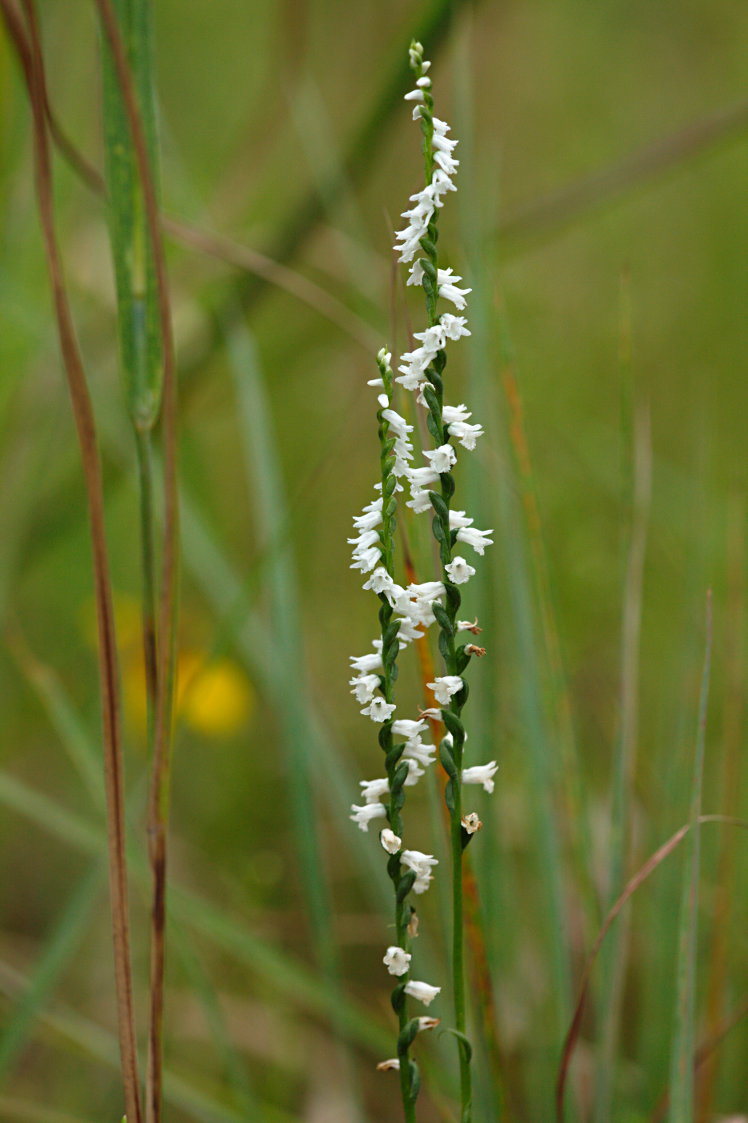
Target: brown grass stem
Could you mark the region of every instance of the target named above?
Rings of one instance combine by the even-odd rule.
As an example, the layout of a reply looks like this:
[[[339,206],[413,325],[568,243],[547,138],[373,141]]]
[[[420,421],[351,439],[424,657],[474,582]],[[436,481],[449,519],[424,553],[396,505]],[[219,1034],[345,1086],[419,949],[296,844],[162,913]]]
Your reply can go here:
[[[126,1111],[130,1123],[140,1123],[141,1117],[130,951],[128,893],[125,845],[124,784],[118,690],[118,658],[105,530],[103,492],[93,410],[71,312],[56,231],[47,112],[48,103],[40,36],[33,0],[23,0],[26,27],[12,0],[0,0],[6,26],[22,60],[32,110],[35,175],[38,206],[61,350],[79,443],[89,512],[99,644],[99,665],[101,686],[111,910],[120,1053]]]
[[[578,1039],[591,981],[592,973],[598,954],[608,932],[623,908],[637,890],[686,837],[692,825],[688,823],[679,828],[669,839],[658,848],[629,880],[624,889],[607,913],[596,939],[588,955],[579,988],[577,1001],[572,1019],[564,1041],[556,1082],[556,1123],[564,1123],[564,1101],[569,1069]],[[736,826],[748,830],[748,821],[726,815],[698,815],[698,823],[717,823]]]

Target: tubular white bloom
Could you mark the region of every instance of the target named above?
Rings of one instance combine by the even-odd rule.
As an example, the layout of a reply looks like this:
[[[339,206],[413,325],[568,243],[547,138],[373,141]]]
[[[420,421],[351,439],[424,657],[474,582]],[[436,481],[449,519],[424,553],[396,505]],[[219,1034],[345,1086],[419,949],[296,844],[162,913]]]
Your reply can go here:
[[[387,703],[383,697],[375,697],[369,704],[360,711],[363,715],[368,716],[376,723],[381,723],[389,719],[396,708],[395,704]]]
[[[363,510],[361,515],[354,517],[353,522],[355,528],[361,531],[371,530],[382,523],[382,508],[383,504],[381,496],[371,501]]]
[[[350,662],[353,669],[363,674],[367,674],[383,668],[381,651],[382,647],[382,642],[380,638],[373,641],[374,652],[358,657],[349,657]]]
[[[389,782],[386,777],[377,779],[370,781],[360,781],[360,786],[362,789],[362,795],[366,804],[379,803],[384,795],[389,794]]]
[[[378,1063],[376,1067],[378,1071],[386,1071],[390,1070],[399,1071],[400,1067],[400,1062],[398,1058],[391,1058]]]
[[[381,551],[377,546],[372,546],[363,550],[358,548],[353,552],[354,561],[351,563],[350,568],[359,570],[364,573],[368,572],[374,569],[381,559]]]
[[[381,803],[372,803],[362,806],[352,805],[351,809],[354,813],[348,817],[356,823],[362,831],[368,831],[369,824],[373,819],[386,817],[386,807]]]
[[[411,490],[412,498],[406,502],[406,506],[410,508],[417,514],[426,512],[432,509],[431,501],[427,491],[415,488]]]
[[[433,484],[437,483],[439,479],[439,473],[435,471],[431,465],[418,468],[413,468],[409,470],[408,477],[411,482],[411,491],[414,488],[428,488]]]
[[[398,977],[407,974],[412,956],[403,949],[398,946],[389,946],[383,960],[390,974]]]
[[[475,449],[477,440],[484,432],[483,427],[479,424],[469,424],[462,422],[452,422],[449,426],[449,435],[458,441],[466,450],[471,451]]]
[[[386,350],[383,346],[376,355],[377,363],[381,366],[390,367],[391,363],[391,353]]]
[[[423,455],[430,463],[433,470],[441,475],[441,474],[449,472],[456,463],[457,459],[454,448],[449,444],[444,444],[433,450],[426,450]]]
[[[404,786],[414,787],[420,778],[425,774],[423,769],[420,765],[417,760],[411,757],[406,757],[405,762],[408,766],[408,774],[404,782]]]
[[[404,589],[395,583],[393,578],[389,575],[383,566],[378,566],[367,580],[362,586],[364,590],[370,590],[377,594],[383,593],[387,598],[390,604],[394,607],[398,599],[403,594]]]
[[[402,840],[389,828],[384,828],[380,833],[380,843],[384,850],[392,856],[399,851],[402,845]]]
[[[450,313],[443,313],[440,318],[440,323],[444,331],[446,338],[456,341],[461,337],[466,336],[470,336],[471,332],[467,328],[467,321],[465,317],[456,316]],[[445,414],[449,407],[444,407]],[[445,415],[444,420],[448,421]]]
[[[419,737],[407,742],[403,752],[404,759],[417,761],[422,767],[426,768],[434,762],[436,749],[434,745],[430,744],[423,744]]]
[[[462,770],[462,782],[466,784],[481,784],[486,792],[491,793],[494,791],[494,782],[493,778],[498,769],[498,765],[496,761],[492,761],[487,764],[468,768]]]
[[[421,1002],[427,1006],[435,999],[440,992],[441,988],[433,986],[421,981],[411,980],[406,984],[404,989],[405,993]]]
[[[414,338],[420,340],[423,349],[430,352],[434,358],[439,350],[444,349],[445,343],[445,331],[441,324],[438,323],[427,328],[424,332],[414,333]]]
[[[404,100],[408,101],[412,101],[423,102],[424,98],[423,91],[420,89],[415,89],[404,95]]]
[[[457,536],[457,540],[461,542],[472,546],[479,555],[484,555],[486,545],[492,545],[494,540],[487,536],[494,532],[492,529],[483,531],[472,527],[463,527],[458,530]]]
[[[478,623],[477,618],[473,621],[457,620],[456,625],[458,631],[468,631],[475,635],[479,635],[482,630]]]
[[[408,424],[404,418],[394,410],[386,407],[382,412],[382,416],[388,423],[393,432],[397,436],[405,436],[413,431],[413,426]]]
[[[416,737],[426,728],[427,724],[425,720],[421,719],[397,719],[392,726],[392,732],[394,737],[403,737],[409,741]]]
[[[475,522],[473,518],[467,517],[465,511],[449,510],[449,524],[450,530],[458,529],[471,526]]]
[[[423,637],[423,633],[418,626],[418,623],[413,620],[408,616],[402,616],[398,618],[399,624],[398,638],[400,639],[400,647],[415,640]]]
[[[351,692],[355,695],[356,699],[361,706],[371,701],[380,685],[380,679],[379,675],[373,674],[361,674],[349,680],[349,685],[353,688]]]
[[[383,378],[379,377],[377,378],[369,379],[366,384],[371,387],[384,389],[384,383]]]
[[[416,877],[413,887],[415,894],[421,894],[427,890],[433,877],[432,867],[438,864],[438,860],[431,855],[415,850],[404,850],[401,855],[401,864],[415,873]]]
[[[375,529],[367,529],[354,538],[349,538],[347,541],[355,547],[353,553],[362,553],[371,546],[380,541],[379,534]]]
[[[435,682],[427,684],[428,688],[432,690],[437,701],[443,706],[448,705],[452,696],[459,692],[462,688],[463,682],[460,676],[449,675],[436,678]]]
[[[454,584],[457,585],[466,583],[476,572],[475,568],[469,565],[464,558],[458,555],[453,558],[451,563],[445,566],[445,570]],[[464,532],[460,531],[457,536]]]
[[[456,275],[450,267],[450,269],[437,269],[437,284],[439,296],[452,302],[461,312],[466,306],[465,296],[470,293],[472,289],[461,289],[457,287],[462,278]]]

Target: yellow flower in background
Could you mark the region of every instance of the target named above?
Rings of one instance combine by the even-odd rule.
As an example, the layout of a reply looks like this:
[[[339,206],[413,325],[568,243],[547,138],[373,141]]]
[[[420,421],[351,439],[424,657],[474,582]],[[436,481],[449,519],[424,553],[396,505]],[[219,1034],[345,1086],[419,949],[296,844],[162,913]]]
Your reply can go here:
[[[221,739],[230,737],[242,729],[251,715],[254,705],[254,691],[245,673],[235,661],[225,656],[212,658],[206,651],[193,650],[179,653],[177,664],[177,682],[175,702],[175,720],[207,738]],[[141,734],[145,734],[147,713],[141,628],[141,610],[137,599],[126,594],[116,594],[115,599],[115,615],[122,665],[123,704],[128,720]],[[95,647],[97,640],[95,607],[92,601],[85,606],[82,616],[82,628],[87,639]]]
[[[203,736],[218,738],[229,737],[241,729],[248,719],[254,704],[254,697],[250,683],[239,666],[227,657],[208,659],[197,653],[187,653],[179,657],[176,702],[176,717]]]

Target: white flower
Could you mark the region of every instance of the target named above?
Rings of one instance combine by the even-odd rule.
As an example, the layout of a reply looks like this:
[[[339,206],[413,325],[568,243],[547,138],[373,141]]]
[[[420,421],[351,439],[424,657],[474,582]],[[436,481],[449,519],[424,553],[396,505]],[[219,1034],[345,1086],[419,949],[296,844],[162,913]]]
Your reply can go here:
[[[404,782],[404,786],[414,786],[424,774],[424,770],[420,766],[417,760],[411,757],[408,757],[404,760],[408,767],[408,774]]]
[[[461,289],[456,286],[463,279],[454,273],[452,269],[437,269],[437,279],[438,295],[454,303],[458,310],[463,310],[466,306],[465,296],[470,293],[473,289]]]
[[[418,1023],[418,1031],[420,1032],[432,1029],[439,1025],[441,1020],[436,1018],[426,1016],[422,1016],[417,1019]]]
[[[467,834],[471,835],[477,832],[483,825],[476,812],[470,812],[461,819],[461,824]]]
[[[423,102],[424,98],[423,91],[420,89],[415,89],[404,95],[404,100]]]
[[[381,797],[389,793],[389,783],[387,777],[368,781],[361,781],[360,786],[362,789],[362,795],[366,804],[378,803],[381,801]]]
[[[408,424],[404,418],[394,410],[386,407],[382,412],[382,416],[388,423],[393,432],[397,436],[404,437],[408,434],[413,431],[413,426]]]
[[[408,741],[403,751],[403,759],[416,761],[424,768],[432,764],[435,758],[435,746],[431,744],[423,744],[419,736],[415,739]]]
[[[414,892],[418,894],[425,892],[433,878],[432,867],[438,864],[438,860],[431,855],[415,850],[404,850],[401,855],[401,864],[415,873],[416,877],[413,887]]]
[[[355,528],[361,531],[371,530],[382,522],[382,508],[383,504],[381,496],[371,501],[363,510],[361,515],[354,517],[353,522]]]
[[[399,626],[398,637],[400,640],[400,647],[415,640],[423,637],[423,632],[421,632],[416,622],[408,616],[403,616],[399,618]]]
[[[386,1071],[390,1070],[399,1071],[400,1067],[400,1062],[398,1058],[391,1058],[378,1063],[376,1067],[378,1071]]]
[[[363,585],[363,589],[372,591],[378,595],[383,593],[386,597],[390,604],[394,606],[398,598],[404,591],[402,587],[396,584],[394,580],[387,572],[383,566],[378,566]]]
[[[411,493],[413,497],[406,502],[406,506],[410,508],[416,513],[423,513],[432,509],[432,505],[427,491],[413,488]]]
[[[418,333],[414,333],[414,338],[421,340],[421,345],[425,351],[430,352],[433,359],[439,351],[443,349],[445,345],[445,331],[439,322],[437,324],[427,328],[424,332]]]
[[[381,559],[381,550],[375,545],[365,549],[357,548],[353,553],[354,561],[351,563],[350,568],[362,570],[361,572],[368,572],[375,568]]]
[[[381,697],[376,697],[365,707],[360,711],[363,715],[368,716],[376,723],[381,723],[389,719],[396,708],[395,704],[387,703],[385,699]]]
[[[389,368],[391,363],[391,353],[386,350],[385,347],[382,347],[376,357],[378,365]]]
[[[432,194],[436,206],[442,206],[443,202],[441,196],[450,191],[457,191],[456,187],[448,175],[440,168],[436,168],[432,176],[431,189]]]
[[[349,684],[353,687],[352,691],[360,705],[366,704],[373,699],[376,690],[380,687],[380,677],[375,674],[361,674],[349,680]]]
[[[472,335],[467,328],[467,321],[465,317],[456,316],[450,313],[443,313],[440,317],[440,323],[444,331],[446,338],[456,341],[461,337]],[[444,414],[449,407],[444,407]],[[444,420],[448,421],[445,415]]]
[[[468,631],[475,635],[480,634],[482,630],[478,623],[477,618],[473,621],[460,620],[456,621],[456,626],[458,631]]]
[[[448,705],[451,697],[462,689],[463,682],[460,676],[449,675],[436,678],[435,682],[427,684],[428,688],[432,690],[438,702],[443,706]]]
[[[389,828],[384,828],[380,833],[380,843],[386,852],[393,855],[399,851],[403,841]]]
[[[474,521],[472,517],[467,517],[465,511],[449,510],[449,526],[451,530],[458,529],[471,526]]]
[[[471,425],[463,422],[454,422],[449,425],[449,435],[458,441],[466,450],[471,451],[475,449],[477,440],[485,432],[480,424]]]
[[[424,982],[412,980],[406,984],[404,990],[406,994],[420,1001],[425,1005],[428,1006],[440,992],[441,988],[430,985]]]
[[[450,471],[452,467],[456,464],[457,457],[454,449],[449,443],[440,446],[434,450],[428,450],[424,452],[424,457],[429,460],[432,468],[437,473],[442,474]]]
[[[466,583],[476,572],[475,568],[469,565],[460,555],[454,557],[451,563],[445,566],[445,570],[448,574],[453,583],[457,585]],[[459,531],[458,536],[463,532]]]
[[[348,817],[356,823],[362,831],[368,831],[369,822],[377,818],[386,817],[386,807],[381,803],[370,803],[362,806],[352,805],[351,810],[355,813]]]
[[[352,668],[357,671],[363,674],[368,674],[383,667],[381,652],[382,644],[382,639],[374,639],[373,644],[375,651],[359,657],[349,657]]]
[[[498,765],[496,761],[492,761],[487,764],[468,768],[462,770],[462,782],[468,784],[481,784],[486,792],[491,793],[494,791],[494,782],[493,778],[498,769]]]
[[[392,732],[394,737],[403,737],[409,741],[415,738],[425,729],[427,724],[425,720],[421,719],[414,720],[410,719],[397,719],[392,726]]]
[[[411,491],[415,488],[428,488],[433,484],[437,483],[439,479],[439,473],[430,465],[417,468],[413,468],[409,470],[408,477],[411,483]]]
[[[493,544],[493,540],[488,536],[494,531],[492,529],[483,531],[472,527],[463,527],[458,530],[457,536],[457,540],[461,542],[472,546],[479,555],[484,555],[486,545]]]
[[[412,956],[403,949],[398,946],[389,946],[383,960],[390,974],[398,977],[407,974]]]

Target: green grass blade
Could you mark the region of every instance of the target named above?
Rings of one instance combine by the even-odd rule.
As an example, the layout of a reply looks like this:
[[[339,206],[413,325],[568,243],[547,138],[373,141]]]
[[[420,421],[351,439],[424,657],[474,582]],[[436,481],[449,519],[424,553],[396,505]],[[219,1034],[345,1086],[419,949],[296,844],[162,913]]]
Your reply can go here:
[[[99,859],[75,889],[47,941],[28,981],[28,985],[9,1017],[5,1021],[0,1034],[0,1087],[4,1083],[14,1062],[33,1032],[35,1021],[49,999],[62,973],[77,949],[97,897],[101,889],[106,866]]]
[[[696,1034],[695,1017],[696,967],[698,923],[698,900],[701,841],[701,809],[707,712],[709,693],[712,639],[711,590],[707,600],[706,644],[699,705],[698,730],[694,755],[691,790],[690,829],[687,837],[681,896],[676,976],[676,986],[670,1071],[669,1123],[694,1123],[694,1081],[693,1062]]]
[[[163,376],[163,351],[161,338],[154,257],[147,227],[145,206],[134,145],[115,64],[106,35],[102,35],[101,47],[106,181],[109,201],[110,234],[117,293],[120,354],[128,406],[134,425],[142,431],[154,426],[160,408]],[[141,0],[113,0],[135,86],[146,138],[151,169],[156,167],[156,133],[152,75],[152,5]]]

